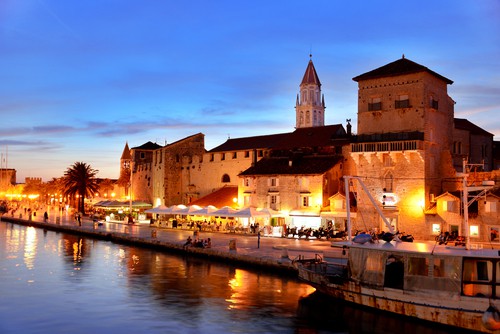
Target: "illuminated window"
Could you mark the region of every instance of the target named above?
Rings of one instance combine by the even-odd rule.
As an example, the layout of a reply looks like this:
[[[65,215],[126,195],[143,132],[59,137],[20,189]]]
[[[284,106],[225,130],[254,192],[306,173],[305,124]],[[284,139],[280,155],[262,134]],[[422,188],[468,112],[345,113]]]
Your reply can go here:
[[[441,228],[440,224],[433,224],[432,227],[432,234],[435,235],[439,235],[441,232]]]
[[[443,211],[451,212],[455,212],[456,204],[456,202],[454,201],[443,201],[442,203],[442,207]]]
[[[470,228],[470,236],[473,237],[479,237],[479,227],[476,225],[471,225]]]

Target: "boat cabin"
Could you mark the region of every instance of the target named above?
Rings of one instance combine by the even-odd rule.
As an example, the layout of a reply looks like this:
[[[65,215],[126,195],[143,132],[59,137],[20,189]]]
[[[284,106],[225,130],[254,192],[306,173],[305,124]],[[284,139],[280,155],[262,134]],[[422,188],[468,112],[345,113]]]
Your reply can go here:
[[[420,243],[391,242],[360,245],[348,244],[348,269],[352,280],[362,285],[378,289],[399,289],[409,291],[433,291],[433,293],[454,294],[460,293],[461,295],[496,299],[500,294],[500,258],[498,250],[466,250],[460,247],[436,246],[432,244]]]

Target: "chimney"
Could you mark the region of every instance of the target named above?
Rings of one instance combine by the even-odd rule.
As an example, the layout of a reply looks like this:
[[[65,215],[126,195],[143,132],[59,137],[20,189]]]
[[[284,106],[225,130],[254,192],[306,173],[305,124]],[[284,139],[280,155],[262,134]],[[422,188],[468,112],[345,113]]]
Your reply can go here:
[[[255,148],[253,151],[252,157],[252,161],[251,166],[255,166],[255,165],[257,161],[257,151]]]

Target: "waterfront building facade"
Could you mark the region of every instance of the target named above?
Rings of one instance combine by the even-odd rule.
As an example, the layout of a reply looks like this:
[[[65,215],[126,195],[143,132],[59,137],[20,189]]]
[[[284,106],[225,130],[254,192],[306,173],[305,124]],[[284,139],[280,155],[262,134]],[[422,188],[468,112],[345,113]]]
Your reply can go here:
[[[420,239],[429,239],[439,231],[448,231],[458,226],[458,234],[464,234],[463,224],[457,224],[457,216],[436,213],[432,208],[436,207],[436,197],[441,201],[449,196],[448,192],[460,191],[462,178],[457,175],[457,171],[462,171],[464,158],[479,162],[480,158],[484,158],[491,163],[485,167],[491,169],[492,135],[467,121],[454,118],[454,102],[447,92],[447,85],[453,84],[451,80],[421,65],[407,59],[403,58],[353,78],[358,84],[358,132],[352,143],[350,156],[356,167],[357,175],[361,177],[374,197],[379,203],[386,217],[396,230],[409,232]],[[365,194],[357,188],[353,190],[358,194],[357,207],[359,217],[364,216],[363,225],[379,230],[386,230],[385,226]],[[449,212],[461,213],[461,206],[449,205]],[[477,155],[476,145],[482,148]],[[446,205],[457,202],[446,200]]]
[[[396,230],[413,234],[417,239],[431,239],[440,231],[458,230],[463,235],[463,226],[457,222],[463,211],[459,202],[454,204],[462,185],[457,171],[461,172],[463,158],[475,163],[483,163],[481,180],[494,178],[493,135],[465,120],[454,118],[454,100],[448,95],[447,86],[453,84],[451,80],[404,57],[352,79],[358,83],[357,135],[352,134],[349,119],[345,130],[341,124],[324,125],[325,103],[316,69],[310,59],[300,86],[295,108],[296,120],[294,132],[230,139],[209,151],[204,149],[204,135],[199,133],[165,146],[149,143],[132,149],[130,164],[133,198],[147,201],[154,206],[195,203],[225,187],[238,188],[238,207],[268,208],[281,211],[285,216],[270,221],[276,225],[316,227],[331,222],[338,228],[344,228],[348,209],[354,219],[354,230],[387,230],[369,197],[355,181],[348,185],[351,208],[346,208],[344,175],[356,175],[361,179],[383,213]],[[480,204],[473,221],[478,231],[477,240],[487,240],[491,228],[498,228],[494,222],[497,198],[492,196],[488,204]]]

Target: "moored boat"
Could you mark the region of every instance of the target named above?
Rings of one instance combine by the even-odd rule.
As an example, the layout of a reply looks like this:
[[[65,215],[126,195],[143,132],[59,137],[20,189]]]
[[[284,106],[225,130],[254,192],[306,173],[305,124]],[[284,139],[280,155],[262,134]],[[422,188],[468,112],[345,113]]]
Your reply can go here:
[[[500,329],[500,315],[496,307],[500,293],[500,260],[499,251],[482,249],[467,250],[462,248],[435,245],[428,243],[382,242],[360,244],[345,242],[337,242],[335,246],[344,247],[346,261],[329,262],[319,259],[296,261],[300,278],[315,287],[318,291],[349,302],[398,314],[447,325],[476,331],[489,332]]]
[[[493,249],[483,249],[481,245],[450,246],[440,245],[436,242],[401,242],[396,236],[393,241],[351,240],[333,243],[331,247],[342,247],[342,256],[334,260],[325,261],[317,255],[314,259],[303,259],[295,261],[300,278],[321,292],[348,302],[422,320],[463,329],[489,333],[500,330],[500,251]],[[349,218],[348,214],[348,226],[350,235]]]

